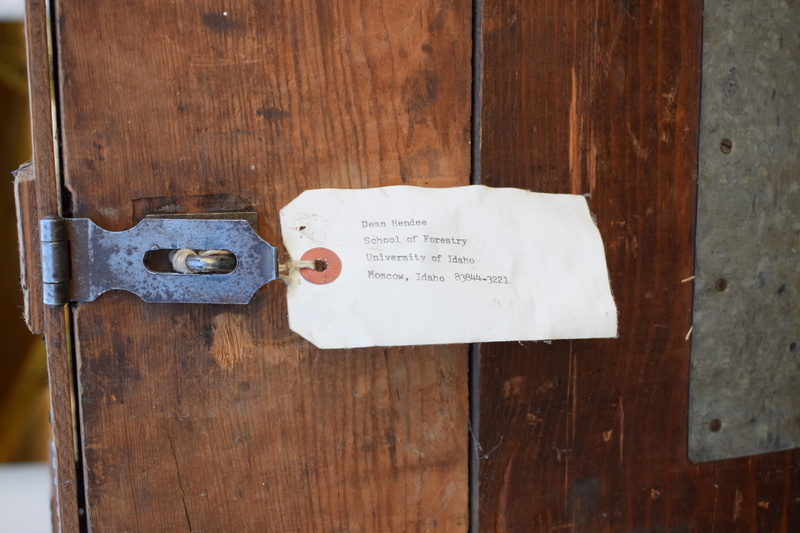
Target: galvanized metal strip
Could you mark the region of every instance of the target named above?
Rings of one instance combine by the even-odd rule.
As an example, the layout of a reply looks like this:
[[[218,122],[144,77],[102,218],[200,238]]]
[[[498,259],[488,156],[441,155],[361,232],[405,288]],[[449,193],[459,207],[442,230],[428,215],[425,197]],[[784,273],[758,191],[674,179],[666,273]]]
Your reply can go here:
[[[765,453],[800,446],[800,261],[800,59],[800,7],[784,0],[705,0],[704,21],[703,84],[696,250],[696,261],[689,418],[689,459],[696,462]]]
[[[146,219],[130,230],[119,232],[106,231],[87,219],[68,219],[68,232],[71,251],[70,301],[92,301],[108,290],[123,290],[133,292],[147,302],[246,304],[260,287],[278,277],[276,249],[260,238],[245,220]],[[147,269],[144,262],[145,253],[152,250],[189,248],[201,250],[222,249],[232,252],[236,258],[236,267],[232,272],[224,274],[187,274],[154,272]]]

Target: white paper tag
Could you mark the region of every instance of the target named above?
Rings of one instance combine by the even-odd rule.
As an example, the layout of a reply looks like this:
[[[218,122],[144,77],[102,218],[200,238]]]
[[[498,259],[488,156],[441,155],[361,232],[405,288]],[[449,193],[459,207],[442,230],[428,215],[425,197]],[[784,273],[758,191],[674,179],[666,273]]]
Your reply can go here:
[[[294,260],[312,248],[323,247],[337,253],[342,265],[339,277],[328,284],[314,284],[292,271],[288,286],[289,327],[321,349],[497,341],[616,337],[617,314],[610,288],[601,238],[583,196],[544,194],[515,189],[474,186],[440,189],[396,186],[361,190],[322,189],[306,191],[280,211],[284,244]]]

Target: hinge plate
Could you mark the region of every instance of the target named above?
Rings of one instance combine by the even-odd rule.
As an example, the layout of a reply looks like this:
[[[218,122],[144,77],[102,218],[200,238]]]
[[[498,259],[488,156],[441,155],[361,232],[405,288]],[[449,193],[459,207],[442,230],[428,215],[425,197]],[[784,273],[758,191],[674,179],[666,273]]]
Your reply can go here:
[[[70,302],[92,301],[108,290],[124,290],[136,294],[146,302],[183,303],[246,304],[260,287],[278,277],[277,250],[258,236],[246,220],[162,219],[149,217],[127,231],[113,232],[104,230],[88,219],[48,218],[40,221],[44,294],[44,304],[61,305]],[[223,274],[185,274],[151,271],[145,265],[145,254],[152,250],[181,248],[200,250],[228,249],[236,258],[236,267],[232,272]]]

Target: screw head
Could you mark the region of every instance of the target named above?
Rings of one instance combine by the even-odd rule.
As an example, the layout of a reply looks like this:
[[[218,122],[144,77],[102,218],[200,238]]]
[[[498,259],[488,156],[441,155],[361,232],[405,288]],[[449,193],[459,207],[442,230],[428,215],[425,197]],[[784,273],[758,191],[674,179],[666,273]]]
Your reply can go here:
[[[720,278],[715,281],[714,287],[717,292],[723,292],[726,290],[727,286],[727,282],[725,278]]]
[[[720,149],[723,154],[730,154],[732,150],[732,142],[731,140],[726,138],[721,141],[720,145]]]

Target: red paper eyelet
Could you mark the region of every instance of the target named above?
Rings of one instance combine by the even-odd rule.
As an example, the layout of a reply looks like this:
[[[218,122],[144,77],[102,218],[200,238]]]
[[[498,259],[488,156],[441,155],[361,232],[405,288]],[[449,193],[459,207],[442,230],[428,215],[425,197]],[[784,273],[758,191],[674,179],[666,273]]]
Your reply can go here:
[[[331,282],[338,278],[342,268],[342,264],[340,258],[331,250],[324,248],[316,248],[306,251],[301,258],[302,261],[315,261],[315,268],[303,268],[299,270],[300,273],[305,280],[315,284],[326,284]]]

